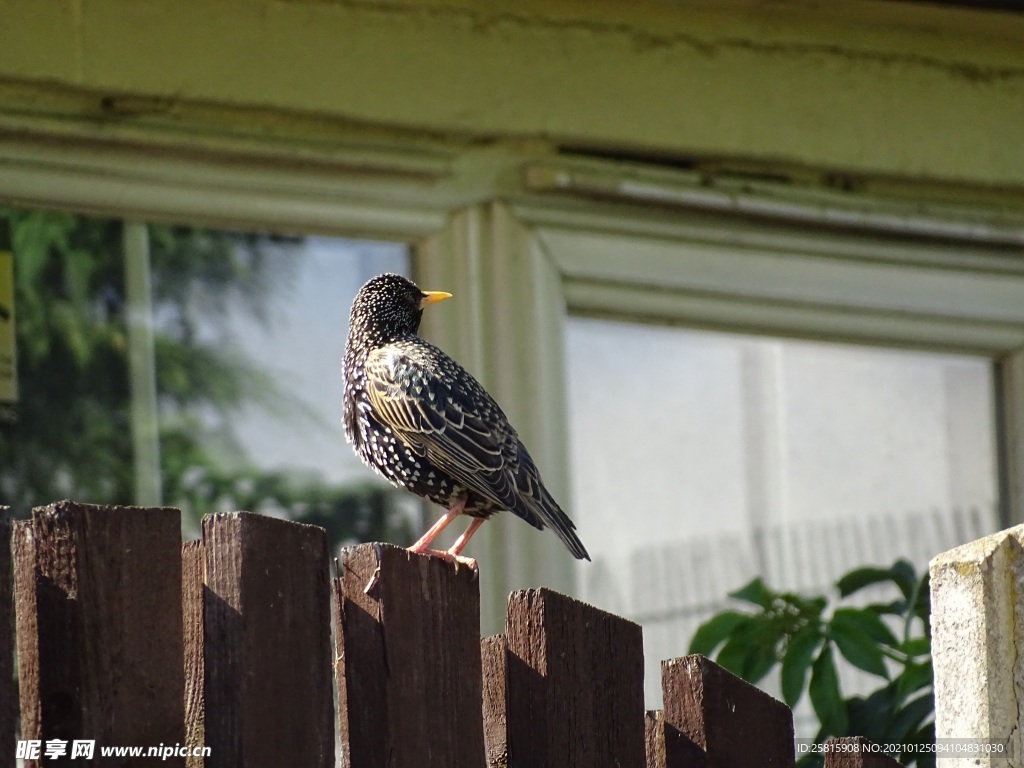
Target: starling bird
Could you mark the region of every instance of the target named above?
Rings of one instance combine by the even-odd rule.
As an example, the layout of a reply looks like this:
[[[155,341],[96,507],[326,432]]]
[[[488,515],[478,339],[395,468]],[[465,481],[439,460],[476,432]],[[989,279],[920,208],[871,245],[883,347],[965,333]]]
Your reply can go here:
[[[475,562],[459,555],[486,517],[506,509],[540,530],[549,525],[577,559],[590,559],[571,522],[542,483],[537,467],[503,412],[481,385],[449,356],[417,335],[424,307],[452,296],[443,292],[423,291],[401,275],[383,274],[369,280],[359,291],[352,305],[344,363],[344,425],[347,438],[363,462],[394,485],[406,489],[446,508],[448,512],[408,549],[413,552],[428,553],[475,566]],[[474,519],[448,552],[428,549],[433,539],[461,513]]]

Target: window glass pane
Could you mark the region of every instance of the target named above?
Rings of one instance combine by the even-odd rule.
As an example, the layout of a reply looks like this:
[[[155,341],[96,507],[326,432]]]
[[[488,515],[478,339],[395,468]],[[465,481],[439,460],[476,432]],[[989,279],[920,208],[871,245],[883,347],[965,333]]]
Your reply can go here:
[[[194,354],[184,359],[156,348],[157,382],[174,382],[161,399],[159,411],[165,500],[181,506],[195,526],[202,514],[223,509],[246,509],[323,525],[335,543],[368,538],[407,539],[416,500],[396,492],[359,463],[345,438],[341,420],[343,386],[341,369],[350,303],[362,282],[383,271],[409,272],[409,258],[404,244],[311,237],[282,237],[150,226],[158,337],[171,347],[189,345]],[[185,278],[179,263],[194,249],[211,249]],[[160,300],[167,292],[178,298],[170,307]],[[164,264],[179,264],[175,270],[164,270]]]
[[[284,414],[251,402],[238,414],[236,428],[240,439],[253,463],[264,469],[285,469],[314,473],[334,483],[377,477],[359,460],[346,442],[341,422],[342,384],[341,367],[351,302],[362,283],[374,275],[386,271],[409,274],[408,252],[404,244],[311,237],[270,251],[269,258],[285,261],[287,269],[269,290],[265,322],[255,321],[244,300],[233,300],[227,307],[226,332],[239,351],[271,376],[284,400]]]
[[[0,220],[12,229],[19,398],[16,423],[0,425],[0,504],[10,504],[23,516],[31,507],[64,498],[103,504],[133,504],[141,491],[136,477],[160,476],[147,487],[161,503],[182,508],[188,533],[196,533],[202,514],[225,509],[249,509],[324,525],[335,542],[367,538],[408,539],[416,500],[396,492],[361,466],[345,440],[342,424],[342,361],[350,302],[363,281],[382,271],[409,272],[409,257],[405,245],[315,237],[287,237],[159,225],[142,226],[63,213],[0,210]],[[149,462],[139,459],[150,437]]]
[[[721,606],[726,592],[761,574],[775,587],[824,592],[841,573],[864,564],[890,565],[897,557],[908,557],[921,570],[934,554],[998,528],[992,365],[984,358],[757,337],[576,318],[567,323],[574,511],[595,562],[579,566],[583,598],[645,624],[648,700],[659,701],[657,661],[684,653],[695,627]]]
[[[70,497],[107,503],[130,503],[133,492],[134,478],[129,423],[121,224],[117,221],[62,213],[0,209],[0,225],[10,230],[13,259],[14,299],[7,322],[14,325],[18,398],[12,408],[17,420],[0,424],[0,504],[12,506],[16,514],[27,514],[31,506]]]

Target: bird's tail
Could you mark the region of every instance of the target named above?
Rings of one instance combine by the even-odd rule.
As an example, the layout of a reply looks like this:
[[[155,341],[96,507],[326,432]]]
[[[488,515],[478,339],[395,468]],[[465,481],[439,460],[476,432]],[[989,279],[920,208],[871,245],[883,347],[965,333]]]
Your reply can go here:
[[[577,533],[573,522],[560,507],[548,491],[541,484],[538,497],[530,498],[528,504],[536,519],[542,524],[536,527],[550,527],[559,537],[575,558],[582,560],[590,560],[590,556]]]

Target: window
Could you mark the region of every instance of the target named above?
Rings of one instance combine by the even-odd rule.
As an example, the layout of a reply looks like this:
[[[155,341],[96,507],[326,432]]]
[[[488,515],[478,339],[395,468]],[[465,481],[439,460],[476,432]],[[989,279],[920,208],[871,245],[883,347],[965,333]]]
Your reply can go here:
[[[424,332],[473,372],[500,402],[540,465],[546,482],[575,518],[585,519],[586,510],[572,498],[566,343],[576,318],[717,330],[775,338],[798,338],[974,356],[994,368],[1003,521],[1024,520],[1024,275],[1020,255],[1024,224],[1013,213],[982,204],[970,208],[754,180],[726,179],[563,155],[543,161],[510,153],[471,154],[458,163],[459,149],[353,141],[319,150],[293,135],[253,145],[259,152],[197,151],[188,135],[173,127],[123,140],[109,135],[98,153],[90,143],[57,141],[42,128],[0,151],[0,199],[23,206],[84,212],[117,220],[172,222],[223,229],[306,233],[406,243],[412,273],[423,287],[452,291],[456,297],[424,317]],[[480,560],[483,632],[501,631],[508,590],[543,585],[573,593],[579,573],[557,539],[503,515],[483,527],[470,546]]]
[[[342,383],[340,367],[344,349],[350,304],[361,284],[374,275],[387,271],[409,274],[408,252],[404,244],[310,236],[269,255],[292,266],[286,279],[271,288],[272,303],[267,309],[265,322],[254,322],[240,299],[229,304],[226,327],[239,350],[272,377],[290,409],[278,414],[272,409],[250,404],[241,414],[237,432],[256,466],[267,470],[290,468],[305,472],[314,472],[333,482],[350,482],[376,478],[357,458],[345,439],[341,423]]]
[[[822,592],[845,571],[866,564],[886,565],[903,556],[922,570],[936,553],[998,529],[993,369],[987,358],[739,335],[570,317],[567,332],[573,501],[594,562],[578,569],[583,599],[640,621],[644,625],[648,660],[648,700],[658,700],[658,661],[684,650],[697,625],[720,607],[725,594],[761,574],[773,587]]]
[[[869,371],[862,378],[911,376],[931,381],[931,392],[967,404],[949,412],[948,434],[971,434],[980,454],[980,476],[942,477],[941,486],[951,499],[978,500],[951,521],[936,520],[933,542],[966,541],[1017,506],[1011,478],[1018,470],[1007,420],[1021,413],[1017,349],[1024,348],[1024,272],[1006,231],[958,224],[954,214],[923,237],[930,224],[919,208],[913,217],[872,222],[846,217],[858,226],[829,227],[834,211],[813,204],[799,210],[818,224],[709,213],[685,205],[673,208],[561,199],[554,195],[466,209],[420,251],[421,283],[455,292],[446,316],[426,316],[427,332],[483,381],[516,425],[552,490],[578,523],[584,544],[604,539],[594,497],[584,495],[569,459],[575,444],[592,444],[595,453],[614,454],[602,422],[617,405],[610,397],[592,407],[597,427],[580,440],[574,432],[575,366],[580,355],[578,331],[588,323],[609,324],[625,330],[611,341],[623,360],[643,355],[643,337],[667,340],[695,333],[686,352],[692,359],[717,360],[718,370],[737,374],[715,380],[684,380],[669,395],[702,395],[720,409],[687,417],[708,428],[702,436],[745,473],[750,452],[766,454],[759,467],[770,467],[772,440],[748,446],[740,431],[756,427],[727,410],[746,390],[752,404],[772,393],[751,373],[786,362],[792,399],[797,381],[815,381],[817,361],[835,357],[825,368]],[[724,566],[738,551],[723,532],[718,553],[697,544],[688,558],[669,552],[633,586],[631,560],[622,554],[618,570],[573,563],[556,539],[500,516],[475,538],[473,554],[488,563],[492,579],[482,579],[484,632],[500,631],[507,589],[545,584],[600,598],[602,606],[649,619],[678,609],[672,599],[710,607],[736,579]],[[803,539],[789,543],[776,533],[795,518],[768,509],[791,509],[767,474],[730,485],[691,473],[692,486],[733,507],[705,513],[746,547],[738,558],[756,569],[758,552],[778,563],[797,544],[824,561],[834,557],[832,545],[812,547],[830,520],[805,519],[787,528]],[[891,560],[907,550],[882,548],[919,535],[913,514],[931,514],[915,500],[893,498],[890,506],[862,521],[876,542],[874,550],[848,551],[854,563]],[[688,633],[670,622],[647,622],[649,701],[657,701],[657,658],[683,653]],[[624,540],[654,548],[666,533],[644,531],[642,515],[626,502],[606,514],[629,520]],[[673,480],[682,472],[652,460],[635,471]],[[809,562],[800,584],[817,588],[824,577],[818,562]],[[807,486],[800,509],[817,510],[811,491],[828,498],[831,488]],[[760,517],[749,517],[748,485],[761,493]],[[912,424],[891,433],[892,450],[902,449]],[[573,184],[571,171],[556,177],[560,190]],[[958,463],[965,456],[956,439],[950,447]],[[751,550],[751,524],[764,541]],[[972,485],[989,491],[998,485],[1000,493],[969,494]],[[844,492],[851,508],[858,500],[855,487]],[[929,465],[935,470],[944,454],[933,450]],[[884,522],[888,513],[897,513],[895,530]],[[981,430],[972,432],[964,423],[976,418]],[[683,455],[708,453],[689,445]],[[941,408],[930,423],[939,431]],[[675,586],[689,595],[665,595]],[[609,482],[610,471],[594,482]]]
[[[184,509],[187,532],[195,534],[202,514],[225,509],[250,509],[323,524],[336,542],[364,538],[407,537],[418,524],[416,507],[357,463],[341,427],[342,360],[350,299],[364,280],[379,271],[409,271],[405,244],[321,237],[287,237],[131,222],[40,211],[8,210],[1,222],[12,230],[20,388],[17,421],[0,429],[0,491],[18,512],[65,497],[98,503],[175,505]]]

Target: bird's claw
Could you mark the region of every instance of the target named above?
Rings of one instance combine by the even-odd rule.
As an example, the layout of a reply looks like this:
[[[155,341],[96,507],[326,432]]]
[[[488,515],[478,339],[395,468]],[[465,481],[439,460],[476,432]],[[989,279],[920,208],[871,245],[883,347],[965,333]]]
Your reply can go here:
[[[460,566],[461,565],[468,567],[472,574],[472,579],[475,580],[479,577],[479,566],[476,559],[446,552],[446,560],[453,563],[457,574]]]
[[[409,548],[409,551],[419,554],[424,554],[434,556],[453,564],[457,574],[461,565],[469,568],[472,574],[472,581],[479,579],[479,566],[476,559],[459,555],[449,551],[420,548]]]

